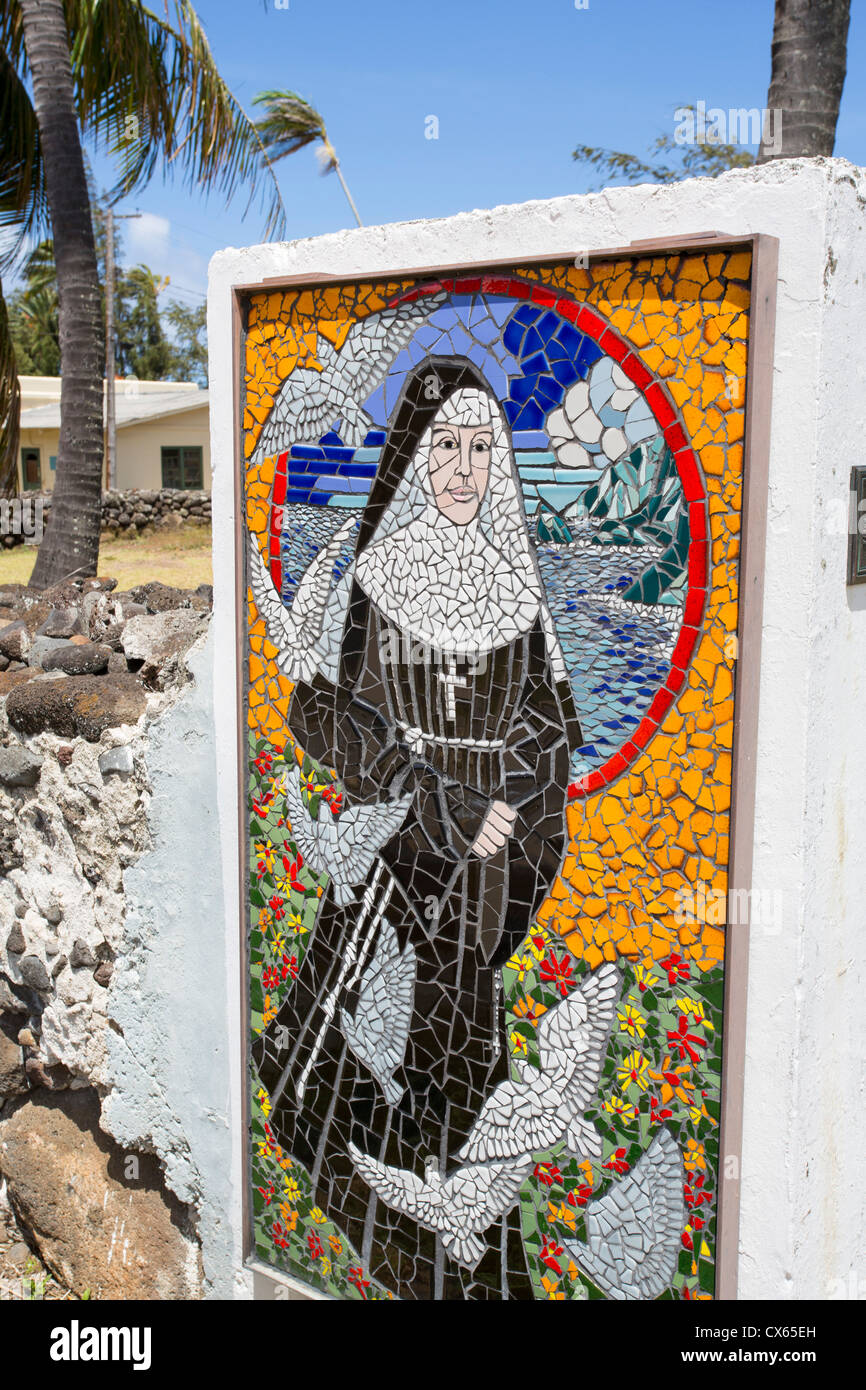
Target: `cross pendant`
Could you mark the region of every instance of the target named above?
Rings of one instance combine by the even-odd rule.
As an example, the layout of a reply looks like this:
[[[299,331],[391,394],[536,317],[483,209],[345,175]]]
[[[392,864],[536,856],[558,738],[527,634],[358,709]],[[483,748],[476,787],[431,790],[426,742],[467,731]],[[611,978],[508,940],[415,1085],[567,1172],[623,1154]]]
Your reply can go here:
[[[448,670],[438,672],[438,680],[445,686],[446,700],[446,710],[447,718],[452,722],[456,721],[456,707],[455,690],[458,686],[463,689],[468,689],[468,683],[466,679],[458,676],[456,660],[454,656],[450,655],[446,658],[448,662]]]

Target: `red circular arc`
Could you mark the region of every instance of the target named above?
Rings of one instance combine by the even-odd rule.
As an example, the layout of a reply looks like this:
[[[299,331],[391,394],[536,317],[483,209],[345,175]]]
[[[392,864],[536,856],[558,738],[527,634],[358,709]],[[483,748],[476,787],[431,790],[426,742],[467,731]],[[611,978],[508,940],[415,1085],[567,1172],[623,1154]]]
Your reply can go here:
[[[389,307],[441,292],[494,295],[523,299],[556,312],[597,343],[615,361],[644,396],[673,455],[688,508],[690,539],[687,569],[688,586],[681,629],[671,659],[671,670],[633,734],[601,767],[587,773],[568,786],[569,799],[583,798],[613,783],[649,743],[682,687],[697,644],[707,598],[709,535],[706,492],[703,475],[676,406],[662,380],[648,368],[622,336],[596,310],[546,286],[514,277],[489,274],[465,277],[445,278],[420,285],[390,301]]]
[[[632,735],[601,767],[587,773],[568,786],[569,799],[580,799],[603,789],[619,777],[652,739],[682,687],[698,642],[707,596],[709,535],[706,492],[701,470],[676,406],[662,380],[645,365],[622,336],[596,311],[558,291],[514,277],[491,275],[445,278],[420,285],[390,301],[388,308],[444,291],[451,293],[480,293],[526,300],[555,311],[598,344],[620,367],[644,396],[674,457],[688,511],[690,538],[687,569],[688,585],[681,629],[672,655],[670,672]],[[280,540],[286,494],[288,451],[278,455],[268,529],[268,558],[271,575],[278,592],[283,591]]]

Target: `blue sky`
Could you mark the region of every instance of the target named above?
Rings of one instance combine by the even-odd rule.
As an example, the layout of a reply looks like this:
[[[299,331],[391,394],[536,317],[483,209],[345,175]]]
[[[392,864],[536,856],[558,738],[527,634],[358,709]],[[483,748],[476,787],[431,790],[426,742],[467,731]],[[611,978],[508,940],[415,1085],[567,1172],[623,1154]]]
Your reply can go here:
[[[201,0],[197,7],[223,75],[247,111],[263,88],[291,88],[308,97],[322,113],[363,219],[368,224],[447,215],[466,209],[581,192],[599,184],[595,172],[570,158],[576,144],[602,145],[643,155],[657,134],[673,131],[675,107],[704,100],[708,107],[764,107],[768,83],[773,0],[728,0],[718,8],[683,0],[589,0],[588,9],[577,9],[573,0],[435,0],[290,0],[287,10],[256,0]],[[144,261],[171,280],[171,293],[191,304],[205,292],[208,257],[221,246],[254,244],[262,237],[263,219],[255,207],[242,219],[245,196],[226,208],[220,198],[203,199],[158,178],[117,211],[142,211],[145,217],[124,224],[125,261]],[[277,165],[292,238],[315,235],[349,226],[352,217],[335,176],[321,177],[311,148]],[[866,165],[866,21],[855,3],[836,153]],[[425,139],[425,122],[438,117],[439,139]],[[107,172],[97,159],[96,174],[107,184]]]

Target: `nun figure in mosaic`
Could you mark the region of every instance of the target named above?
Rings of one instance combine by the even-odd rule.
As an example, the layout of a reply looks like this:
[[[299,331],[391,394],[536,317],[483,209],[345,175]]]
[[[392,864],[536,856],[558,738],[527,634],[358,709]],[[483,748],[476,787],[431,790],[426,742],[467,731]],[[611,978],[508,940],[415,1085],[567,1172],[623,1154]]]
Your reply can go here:
[[[271,1122],[280,1143],[310,1172],[317,1202],[352,1242],[367,1273],[403,1299],[530,1299],[532,1293],[520,1231],[518,1190],[531,1168],[529,1153],[477,1161],[480,1112],[510,1082],[500,970],[526,934],[561,865],[570,752],[581,740],[564,665],[527,530],[510,438],[499,404],[479,370],[466,358],[427,358],[406,379],[358,533],[353,560],[339,583],[332,582],[333,548],[319,576],[319,620],[313,597],[294,627],[260,572],[253,575],[254,591],[290,673],[301,671],[288,718],[299,747],[340,776],[346,807],[334,822],[325,807],[313,822],[293,770],[286,780],[293,835],[310,863],[331,875],[299,976],[279,1014],[253,1052],[273,1103]]]

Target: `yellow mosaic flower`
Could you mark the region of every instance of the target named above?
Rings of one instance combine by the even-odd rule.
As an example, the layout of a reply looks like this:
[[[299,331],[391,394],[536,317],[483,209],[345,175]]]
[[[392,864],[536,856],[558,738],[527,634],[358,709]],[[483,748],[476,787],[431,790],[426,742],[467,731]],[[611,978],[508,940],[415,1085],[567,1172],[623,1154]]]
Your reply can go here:
[[[258,869],[262,872],[269,872],[272,870],[274,861],[276,854],[276,849],[269,838],[264,841],[255,844],[255,851],[258,861]]]
[[[713,1025],[706,1013],[704,1002],[689,996],[685,996],[676,1000],[676,1006],[680,1012],[694,1016],[694,1022],[713,1030]]]
[[[649,1065],[647,1059],[637,1051],[632,1051],[624,1059],[617,1071],[618,1081],[623,1088],[631,1083],[635,1083],[642,1089],[646,1089],[649,1083],[648,1077]]]
[[[631,1036],[642,1040],[645,1035],[645,1016],[632,1004],[626,1003],[617,1014],[620,1030],[627,1033]]]
[[[324,1224],[328,1219],[321,1209],[318,1207],[313,1207],[310,1212],[310,1219],[317,1224]]]
[[[322,1256],[320,1260],[321,1272],[324,1277],[328,1277],[331,1271],[332,1266],[330,1258],[326,1256]]]
[[[533,967],[533,962],[529,954],[515,955],[508,959],[507,967],[517,972],[518,979],[521,983],[527,974]]]
[[[622,1114],[629,1113],[633,1110],[633,1106],[624,1099],[615,1093],[614,1093],[604,1102],[603,1109],[609,1113],[614,1114]]]
[[[550,935],[545,928],[540,928],[531,934],[526,943],[528,949],[537,961],[541,961],[552,944],[552,940]]]
[[[295,936],[299,936],[307,933],[308,929],[304,926],[301,915],[295,911],[287,915],[287,926],[291,928]]]
[[[262,1110],[266,1117],[269,1116],[271,1109],[271,1101],[267,1092],[264,1088],[260,1088],[257,1093],[256,1098],[258,1100]]]
[[[652,963],[647,964],[641,963],[635,967],[636,983],[643,989],[650,988],[659,982],[660,977],[653,972]]]
[[[289,1200],[296,1202],[300,1196],[300,1190],[298,1182],[292,1177],[284,1177],[283,1185],[284,1191]]]
[[[511,1044],[514,1052],[520,1055],[527,1055],[528,1051],[528,1043],[526,1038],[513,1030],[510,1035]]]

